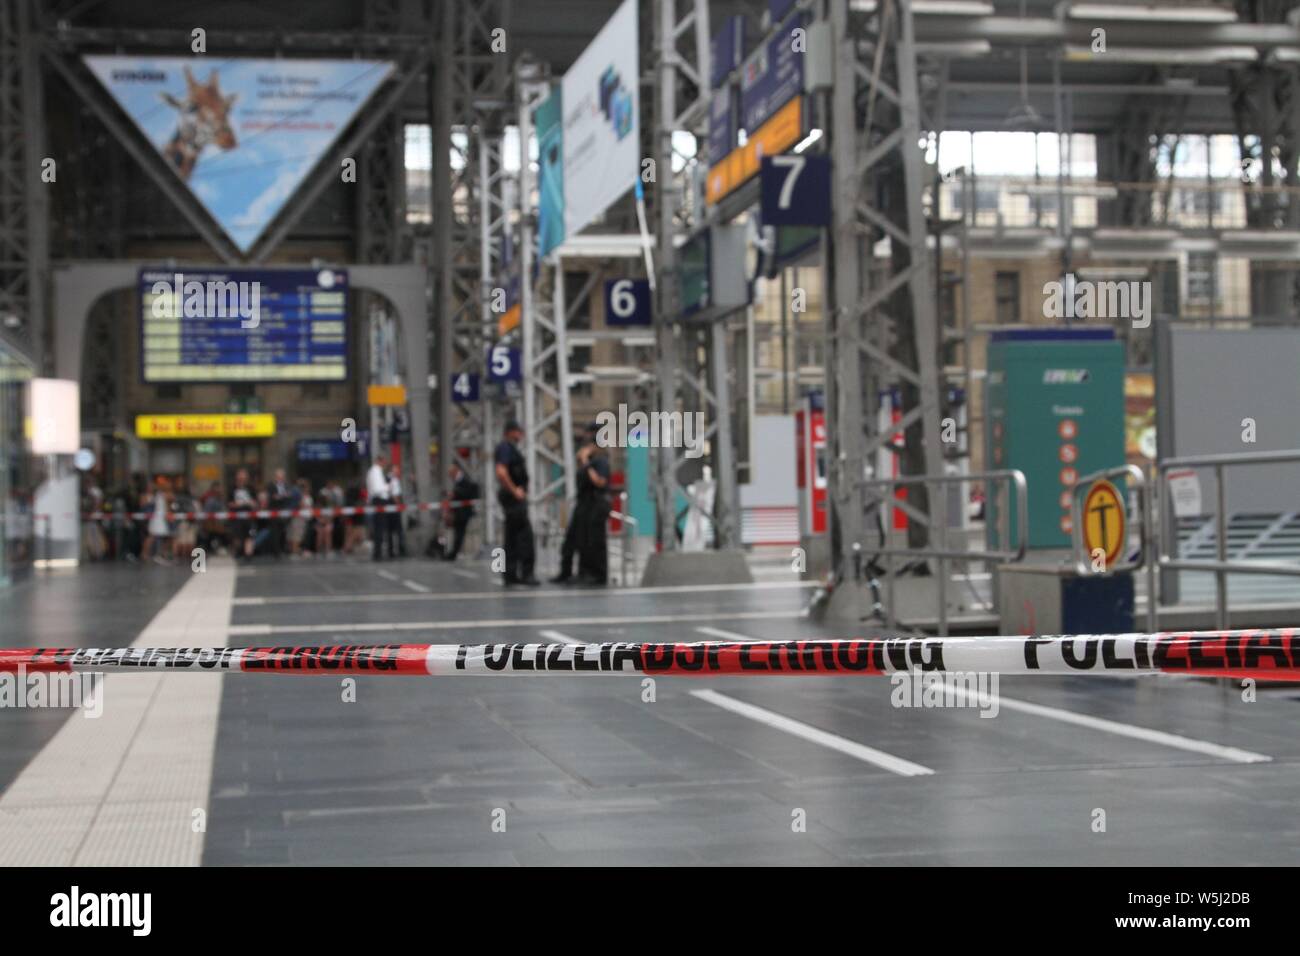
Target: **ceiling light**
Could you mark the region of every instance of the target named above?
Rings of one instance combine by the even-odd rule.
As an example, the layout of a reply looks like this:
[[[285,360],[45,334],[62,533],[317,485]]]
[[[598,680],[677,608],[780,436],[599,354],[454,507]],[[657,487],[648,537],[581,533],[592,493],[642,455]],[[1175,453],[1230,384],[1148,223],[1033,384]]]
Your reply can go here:
[[[1228,23],[1238,21],[1237,13],[1223,7],[1207,6],[1096,3],[1080,3],[1069,6],[1068,16],[1073,19],[1092,19],[1172,22]]]

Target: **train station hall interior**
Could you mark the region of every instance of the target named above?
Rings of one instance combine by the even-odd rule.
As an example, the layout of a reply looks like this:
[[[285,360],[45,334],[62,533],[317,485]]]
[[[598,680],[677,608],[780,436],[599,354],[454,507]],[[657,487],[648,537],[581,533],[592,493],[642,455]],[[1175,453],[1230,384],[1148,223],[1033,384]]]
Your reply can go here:
[[[1300,863],[1300,305],[1300,4],[1286,0],[68,0],[0,0],[0,867],[1244,867]]]

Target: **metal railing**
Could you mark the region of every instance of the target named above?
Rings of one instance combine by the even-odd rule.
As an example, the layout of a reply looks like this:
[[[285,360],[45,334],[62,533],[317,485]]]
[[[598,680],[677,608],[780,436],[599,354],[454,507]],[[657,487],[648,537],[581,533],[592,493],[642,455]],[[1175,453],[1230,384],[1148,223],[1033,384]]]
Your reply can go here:
[[[1168,488],[1168,471],[1177,468],[1208,468],[1214,471],[1216,489],[1215,528],[1216,560],[1190,560],[1176,556],[1177,542],[1171,539],[1165,553],[1160,553],[1158,562],[1161,569],[1212,572],[1215,578],[1215,599],[1216,627],[1221,630],[1228,628],[1227,574],[1231,573],[1300,576],[1300,565],[1274,562],[1227,560],[1227,524],[1225,482],[1225,468],[1234,466],[1293,463],[1300,462],[1300,449],[1287,451],[1193,456],[1166,459],[1157,463],[1158,488],[1161,505],[1162,525],[1167,536],[1174,533],[1176,515]]]
[[[935,559],[937,563],[938,593],[938,623],[940,636],[948,635],[947,592],[948,561],[984,561],[1000,563],[1014,563],[1023,560],[1028,546],[1028,518],[1027,485],[1024,473],[1018,469],[1003,469],[976,473],[936,476],[927,475],[863,480],[858,484],[873,500],[869,506],[889,510],[890,516],[881,527],[881,542],[874,555],[886,558],[885,576],[889,608],[885,622],[896,627],[897,620],[893,613],[895,590],[894,560],[898,558]],[[915,520],[928,520],[915,509],[892,495],[898,487],[962,484],[981,482],[991,485],[1005,482],[1008,490],[1015,489],[1016,543],[1013,549],[955,550],[945,547],[948,529],[945,525],[947,508],[945,498],[933,512],[939,516],[939,521],[930,521],[931,540],[938,537],[941,547],[890,547],[888,529],[892,522],[892,508],[898,508]],[[1003,523],[1009,521],[1009,509],[998,509]],[[1005,540],[1010,536],[1005,527],[998,540]],[[861,551],[861,542],[855,544],[855,551]],[[860,580],[861,567],[854,571]],[[986,495],[986,503],[992,498]]]
[[[639,523],[636,518],[627,513],[627,493],[623,492],[619,494],[619,510],[611,510],[609,517],[621,521],[621,532],[619,540],[620,549],[620,586],[626,587],[631,585],[629,573],[630,562],[635,560],[634,554]]]
[[[1147,576],[1147,633],[1156,633],[1157,628],[1156,562],[1152,560],[1153,524],[1151,496],[1146,476],[1137,465],[1127,464],[1099,471],[1080,477],[1071,489],[1071,532],[1075,558],[1075,570],[1082,575],[1109,575],[1117,572],[1132,571],[1145,565]],[[1081,504],[1081,492],[1087,492],[1096,481],[1108,481],[1121,477],[1127,480],[1136,500],[1135,506],[1139,539],[1139,550],[1135,556],[1126,558],[1127,538],[1121,542],[1121,552],[1115,562],[1103,562],[1103,567],[1099,570],[1085,545],[1084,520]]]

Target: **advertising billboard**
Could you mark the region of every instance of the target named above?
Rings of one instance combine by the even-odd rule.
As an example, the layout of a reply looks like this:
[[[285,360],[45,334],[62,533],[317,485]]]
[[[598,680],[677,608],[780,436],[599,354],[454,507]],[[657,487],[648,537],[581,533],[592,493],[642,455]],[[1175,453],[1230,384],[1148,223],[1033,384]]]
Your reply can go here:
[[[175,271],[157,268],[139,270],[139,287],[141,307],[141,368],[144,383],[227,382],[344,381],[348,374],[347,347],[347,272],[333,269]]]
[[[640,105],[637,0],[625,0],[562,79],[563,129],[565,236],[574,236],[634,186],[640,169],[641,151],[639,124]]]
[[[562,91],[557,88],[532,114],[538,144],[539,160],[538,190],[539,194],[538,237],[539,255],[545,256],[565,239],[565,196],[564,192]]]
[[[247,253],[310,172],[393,69],[391,62],[358,60],[276,59],[87,55],[83,62],[242,253]]]

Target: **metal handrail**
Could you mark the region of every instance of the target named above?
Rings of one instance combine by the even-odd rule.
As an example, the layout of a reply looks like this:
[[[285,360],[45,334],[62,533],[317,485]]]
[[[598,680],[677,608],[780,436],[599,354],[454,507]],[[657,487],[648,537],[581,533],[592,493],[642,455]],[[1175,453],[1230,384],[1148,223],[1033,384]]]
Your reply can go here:
[[[1083,575],[1109,575],[1119,571],[1133,570],[1145,565],[1147,580],[1147,633],[1155,633],[1158,629],[1158,615],[1156,577],[1157,561],[1152,559],[1154,541],[1152,504],[1149,484],[1146,476],[1137,465],[1127,464],[1081,476],[1071,489],[1071,529],[1076,571]],[[1084,546],[1082,517],[1079,491],[1088,489],[1097,480],[1108,480],[1122,476],[1128,478],[1132,490],[1136,492],[1140,549],[1136,558],[1120,560],[1100,571],[1095,571]]]
[[[1027,550],[1028,535],[1027,483],[1024,473],[1018,469],[997,470],[958,475],[930,476],[906,476],[884,479],[863,479],[858,485],[869,493],[876,487],[888,489],[901,485],[938,484],[1008,481],[1016,487],[1017,542],[1014,550],[993,550],[975,551],[921,548],[891,548],[884,545],[877,553],[886,556],[903,556],[919,558],[942,558],[1017,562],[1022,560]],[[887,494],[875,494],[879,500],[893,507],[901,506]]]
[[[887,578],[890,624],[897,624],[893,616],[894,592],[893,557],[934,558],[938,564],[938,619],[940,636],[948,636],[947,605],[947,560],[971,561],[976,560],[1010,563],[1022,561],[1027,550],[1028,535],[1027,481],[1023,472],[1018,469],[1003,469],[967,474],[932,476],[906,476],[884,479],[862,479],[857,486],[890,507],[900,507],[889,493],[896,486],[1006,481],[1016,489],[1017,545],[1014,551],[988,549],[980,551],[957,551],[944,548],[890,548],[888,529],[883,530],[881,548],[875,553],[888,559]],[[941,539],[946,541],[947,529],[941,521],[937,526]],[[938,513],[946,517],[946,502]],[[858,542],[854,549],[861,549]]]
[[[1213,572],[1216,584],[1216,625],[1220,630],[1228,627],[1227,590],[1227,573],[1234,573],[1300,576],[1300,565],[1265,562],[1229,561],[1227,557],[1226,528],[1226,497],[1224,487],[1224,467],[1233,466],[1300,462],[1300,449],[1268,452],[1213,454],[1165,459],[1156,463],[1158,486],[1165,525],[1173,534],[1172,501],[1167,491],[1168,471],[1177,468],[1209,467],[1214,471],[1216,487],[1215,533],[1216,541],[1216,561],[1189,560],[1161,553],[1158,562],[1161,569]],[[1171,539],[1171,551],[1176,547],[1176,541]]]
[[[1076,569],[1080,575],[1107,575],[1140,567],[1146,561],[1149,538],[1147,481],[1140,468],[1131,463],[1102,470],[1080,477],[1071,488],[1071,533]],[[1101,571],[1095,569],[1085,546],[1083,535],[1083,517],[1081,507],[1081,492],[1087,491],[1096,482],[1125,476],[1138,497],[1138,521],[1140,548],[1138,556],[1132,559],[1122,557]]]

